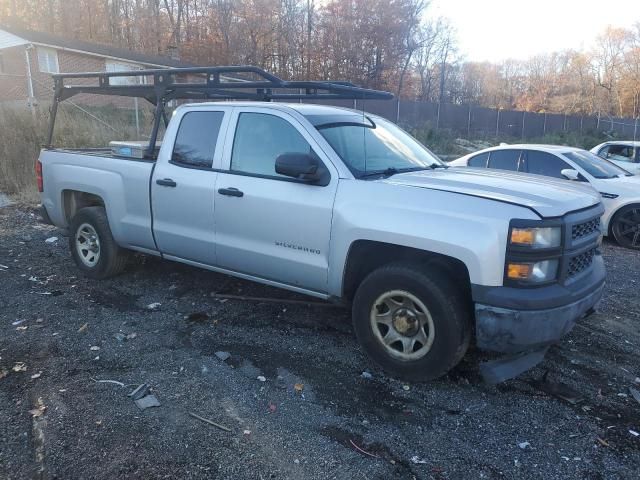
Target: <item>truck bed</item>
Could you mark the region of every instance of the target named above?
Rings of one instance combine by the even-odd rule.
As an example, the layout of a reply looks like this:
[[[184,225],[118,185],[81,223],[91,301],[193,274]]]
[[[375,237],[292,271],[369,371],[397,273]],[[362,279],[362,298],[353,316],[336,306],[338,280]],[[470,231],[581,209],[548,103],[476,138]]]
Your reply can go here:
[[[69,218],[68,211],[73,206],[69,199],[74,192],[83,192],[100,199],[105,206],[114,238],[124,247],[148,251],[156,251],[151,228],[150,180],[154,165],[154,160],[119,157],[112,155],[109,148],[92,148],[90,149],[42,149],[39,160],[42,164],[44,187],[42,198],[44,206],[53,222],[60,227],[67,227]]]

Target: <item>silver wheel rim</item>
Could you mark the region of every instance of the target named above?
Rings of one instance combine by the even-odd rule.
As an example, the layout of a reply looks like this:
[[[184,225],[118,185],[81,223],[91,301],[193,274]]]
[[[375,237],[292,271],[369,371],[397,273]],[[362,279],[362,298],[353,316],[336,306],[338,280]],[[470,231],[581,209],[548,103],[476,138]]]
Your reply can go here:
[[[386,292],[379,296],[373,304],[370,314],[370,323],[374,335],[390,356],[403,361],[414,361],[426,355],[432,347],[435,336],[435,330],[433,321],[429,311],[421,300],[409,292],[401,290],[395,290]]]
[[[95,267],[100,258],[100,243],[98,235],[93,226],[87,223],[83,223],[77,230],[75,237],[75,244],[78,255],[83,264],[89,267]]]

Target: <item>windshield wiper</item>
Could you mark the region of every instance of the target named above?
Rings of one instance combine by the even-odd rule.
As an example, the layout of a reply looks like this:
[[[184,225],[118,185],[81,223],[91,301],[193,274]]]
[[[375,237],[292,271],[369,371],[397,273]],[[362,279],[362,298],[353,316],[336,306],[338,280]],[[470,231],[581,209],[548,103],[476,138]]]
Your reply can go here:
[[[396,174],[402,172],[396,168],[392,167],[391,167],[384,170],[373,171],[359,175],[358,178],[367,178],[377,176],[389,177]]]
[[[377,176],[381,176],[387,178],[400,173],[405,173],[425,170],[437,168],[449,168],[445,166],[437,164],[436,166],[432,165],[421,167],[412,167],[399,169],[394,167],[390,167],[384,170],[378,170],[370,172],[365,173],[358,176],[358,178],[368,178]]]
[[[450,168],[449,165],[444,164],[434,163],[429,166],[429,168],[434,169],[434,170],[440,168],[446,169]]]

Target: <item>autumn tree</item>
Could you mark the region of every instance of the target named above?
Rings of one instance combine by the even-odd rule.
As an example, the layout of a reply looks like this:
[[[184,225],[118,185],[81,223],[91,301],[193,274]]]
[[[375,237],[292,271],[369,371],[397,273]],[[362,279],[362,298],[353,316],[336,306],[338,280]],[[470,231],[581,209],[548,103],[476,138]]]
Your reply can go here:
[[[458,51],[456,31],[447,19],[433,18],[429,0],[0,0],[0,24],[42,31],[77,39],[117,46],[157,55],[176,55],[188,62],[204,65],[253,64],[289,79],[347,80],[367,87],[390,90],[401,98],[531,111],[640,117],[640,22],[630,29],[609,27],[598,37],[592,49],[549,52],[522,60],[506,60],[496,63],[464,61]]]

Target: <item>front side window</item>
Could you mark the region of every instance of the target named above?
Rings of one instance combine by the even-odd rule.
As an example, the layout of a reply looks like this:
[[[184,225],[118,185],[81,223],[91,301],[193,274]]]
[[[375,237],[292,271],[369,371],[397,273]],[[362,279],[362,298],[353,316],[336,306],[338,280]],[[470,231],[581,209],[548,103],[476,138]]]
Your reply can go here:
[[[37,53],[39,68],[40,72],[49,73],[59,73],[58,57],[56,49],[41,47],[37,47]]]
[[[564,169],[572,169],[572,167],[560,158],[556,156],[546,152],[531,150],[526,150],[526,171],[529,173],[564,179],[567,179],[560,173]]]
[[[577,151],[564,152],[563,155],[570,160],[574,162],[581,168],[594,177],[600,179],[608,179],[626,176],[632,176],[634,175],[620,167],[590,152],[581,150]]]
[[[313,155],[311,146],[300,133],[287,121],[282,118],[270,114],[254,113],[241,113],[238,120],[233,145],[231,161],[231,170],[250,174],[288,178],[277,173],[275,169],[276,160],[280,155],[294,153]]]
[[[470,158],[468,162],[468,167],[473,167],[486,168],[489,156],[489,152],[485,152],[485,153],[480,154]]]
[[[201,112],[191,112],[187,113],[182,117],[174,146],[172,157],[172,162],[181,166],[207,168],[211,168],[212,165],[221,124],[224,116],[224,112],[205,111]]]
[[[369,117],[364,115],[344,116],[318,116],[308,117],[346,165],[357,178],[436,168],[447,168],[437,157],[411,136],[392,123],[378,117]]]
[[[520,156],[520,150],[504,149],[506,150],[495,150],[490,153],[488,168],[514,171],[518,171],[519,160]]]

